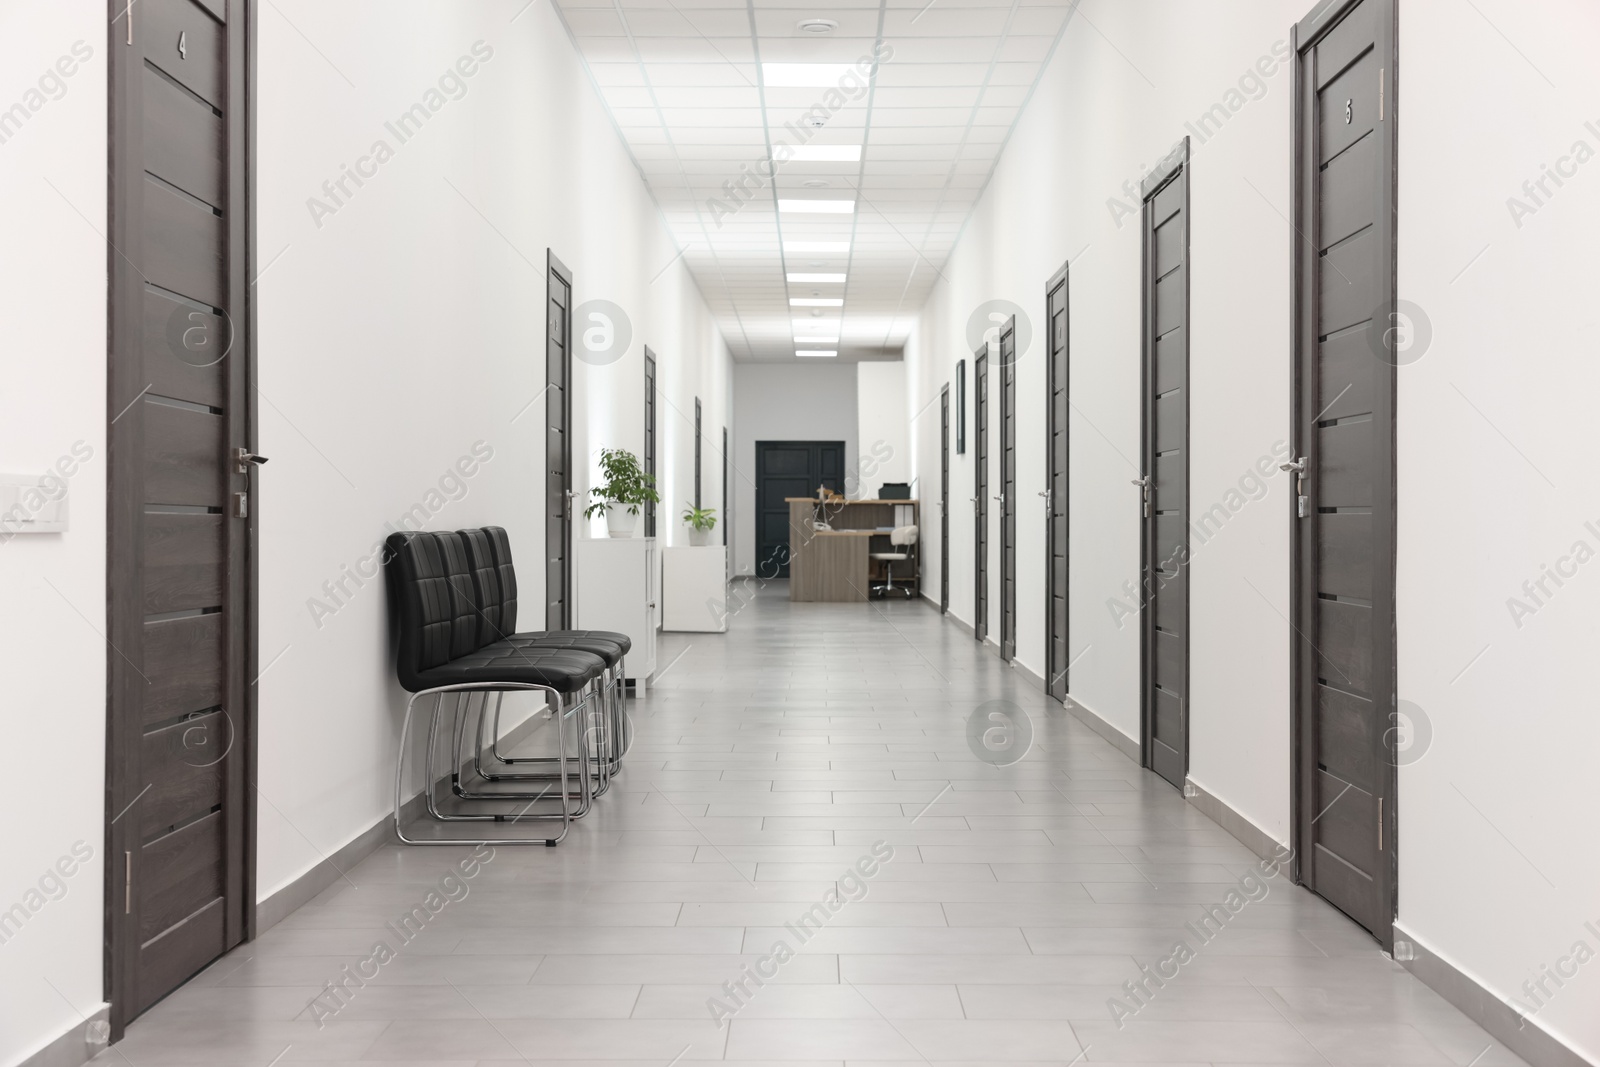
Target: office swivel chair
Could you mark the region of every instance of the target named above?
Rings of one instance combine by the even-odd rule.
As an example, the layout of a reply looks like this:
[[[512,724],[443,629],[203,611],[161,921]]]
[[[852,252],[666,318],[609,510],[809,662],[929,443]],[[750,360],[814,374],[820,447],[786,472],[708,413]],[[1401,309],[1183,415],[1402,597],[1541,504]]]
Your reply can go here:
[[[909,550],[918,543],[918,528],[915,524],[897,527],[889,534],[891,545],[908,550],[871,553],[871,559],[885,561],[887,565],[887,584],[872,586],[871,591],[874,595],[888,595],[902,589],[908,599],[914,595],[912,586],[908,584],[896,587],[893,580],[893,563],[907,560],[912,557]]]

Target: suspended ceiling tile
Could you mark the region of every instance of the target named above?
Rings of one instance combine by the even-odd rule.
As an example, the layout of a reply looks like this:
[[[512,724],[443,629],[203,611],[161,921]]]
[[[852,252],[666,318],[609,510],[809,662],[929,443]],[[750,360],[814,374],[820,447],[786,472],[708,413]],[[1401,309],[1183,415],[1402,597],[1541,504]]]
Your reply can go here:
[[[694,0],[692,7],[669,0],[557,0],[634,158],[737,359],[792,360],[794,322],[829,324],[840,332],[840,359],[896,358],[954,243],[1072,3],[1052,0],[1019,6],[1006,0],[886,0],[826,0],[823,8],[760,4],[753,19],[743,0]],[[764,86],[760,61],[854,63],[873,54],[882,24],[887,40],[872,92],[858,74],[815,87]],[[787,162],[772,176],[760,174],[771,144],[862,145],[861,162]],[[777,212],[778,197],[856,200],[856,212],[838,217]],[[844,308],[818,316],[798,314],[789,297],[823,290],[843,296]],[[787,284],[785,270],[842,271],[850,277],[844,285]],[[841,25],[833,34],[814,38],[797,29],[801,18],[832,18]],[[784,252],[805,240],[848,244],[846,253]]]

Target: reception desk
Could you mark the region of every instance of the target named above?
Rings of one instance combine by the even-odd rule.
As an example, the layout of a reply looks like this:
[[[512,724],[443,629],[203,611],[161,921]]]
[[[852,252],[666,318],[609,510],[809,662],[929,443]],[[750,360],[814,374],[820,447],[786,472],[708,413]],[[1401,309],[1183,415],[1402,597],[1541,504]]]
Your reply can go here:
[[[889,533],[894,527],[919,523],[916,500],[886,500],[820,501],[814,498],[789,498],[789,565],[791,601],[807,602],[866,602],[872,586],[888,580],[887,562],[870,559],[873,552],[910,551],[912,559],[895,562],[894,581],[897,586],[917,587],[915,546],[905,550],[891,545]],[[820,520],[831,528],[821,531],[813,525]]]

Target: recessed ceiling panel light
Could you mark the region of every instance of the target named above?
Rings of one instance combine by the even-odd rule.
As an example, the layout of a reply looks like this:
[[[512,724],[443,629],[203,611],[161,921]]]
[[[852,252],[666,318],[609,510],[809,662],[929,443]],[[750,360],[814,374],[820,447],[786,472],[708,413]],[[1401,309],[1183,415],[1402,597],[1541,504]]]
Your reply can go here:
[[[826,145],[808,144],[789,147],[789,162],[859,162],[861,158],[862,145]]]
[[[779,212],[825,214],[849,214],[855,210],[855,199],[791,199],[779,198],[778,203]]]
[[[828,335],[802,336],[798,335],[793,338],[794,344],[837,344],[839,340],[838,334]]]
[[[841,79],[854,69],[851,64],[791,63],[778,63],[766,62],[761,64],[763,83],[769,87],[829,88],[837,86]]]
[[[844,253],[850,250],[850,241],[789,241],[784,243],[785,254],[806,253]]]
[[[833,358],[837,357],[837,350],[829,349],[818,349],[814,350],[795,350],[795,356],[803,358]]]
[[[844,300],[837,298],[791,298],[789,302],[791,306],[798,307],[824,308],[829,307],[843,307]]]
[[[842,283],[846,281],[846,273],[827,273],[789,272],[786,276],[788,283]]]

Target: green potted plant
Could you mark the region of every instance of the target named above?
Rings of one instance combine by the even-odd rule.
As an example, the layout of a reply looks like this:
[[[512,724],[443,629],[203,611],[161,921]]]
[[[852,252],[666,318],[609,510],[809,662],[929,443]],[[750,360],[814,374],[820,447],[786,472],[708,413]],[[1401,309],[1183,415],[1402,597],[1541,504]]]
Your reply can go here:
[[[599,456],[603,482],[589,490],[593,501],[584,511],[586,519],[602,512],[606,515],[608,532],[610,537],[631,537],[634,533],[641,507],[647,503],[660,502],[654,477],[644,471],[637,457],[625,449],[603,448]]]
[[[690,503],[681,518],[690,528],[690,544],[697,547],[709,545],[711,533],[716,524],[716,509],[699,507]]]

